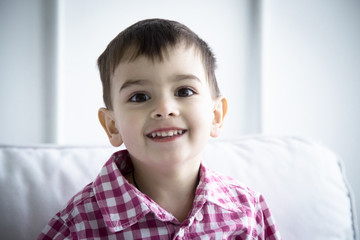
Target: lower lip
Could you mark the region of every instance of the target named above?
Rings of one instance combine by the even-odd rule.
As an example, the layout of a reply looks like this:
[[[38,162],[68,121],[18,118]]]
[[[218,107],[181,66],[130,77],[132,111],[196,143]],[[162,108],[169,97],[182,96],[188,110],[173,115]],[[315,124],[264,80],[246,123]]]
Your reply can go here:
[[[176,135],[169,137],[159,138],[157,138],[147,137],[151,140],[155,142],[170,142],[174,141],[183,136],[186,132],[185,132],[180,135]]]

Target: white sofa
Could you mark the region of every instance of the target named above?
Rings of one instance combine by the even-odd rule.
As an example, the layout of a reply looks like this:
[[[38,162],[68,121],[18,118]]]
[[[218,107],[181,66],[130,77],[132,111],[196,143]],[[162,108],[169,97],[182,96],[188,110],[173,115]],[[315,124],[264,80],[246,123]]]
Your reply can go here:
[[[357,239],[357,226],[351,193],[342,170],[342,165],[337,156],[325,147],[317,143],[303,139],[292,137],[249,136],[233,139],[211,140],[204,154],[204,160],[207,165],[220,172],[230,175],[247,185],[264,194],[280,230],[284,240]],[[96,177],[101,167],[114,151],[119,149],[107,147],[25,146],[0,146],[0,239],[35,239],[49,219],[66,203],[68,199]]]

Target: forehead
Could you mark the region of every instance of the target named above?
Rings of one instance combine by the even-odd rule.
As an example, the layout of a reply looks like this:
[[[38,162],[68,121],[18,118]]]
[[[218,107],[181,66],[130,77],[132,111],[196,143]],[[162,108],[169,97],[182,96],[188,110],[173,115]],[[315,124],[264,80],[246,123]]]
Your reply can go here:
[[[205,68],[200,53],[196,47],[180,44],[173,47],[168,47],[162,51],[162,57],[150,58],[144,55],[139,56],[133,60],[121,61],[115,69],[111,80],[115,82],[122,82],[128,79],[153,79],[170,77],[174,75],[189,74],[194,75],[202,81],[206,80]]]

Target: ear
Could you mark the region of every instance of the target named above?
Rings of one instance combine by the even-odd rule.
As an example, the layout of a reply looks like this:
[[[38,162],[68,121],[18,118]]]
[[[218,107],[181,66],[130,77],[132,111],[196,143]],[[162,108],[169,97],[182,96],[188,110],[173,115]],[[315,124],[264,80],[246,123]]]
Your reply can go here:
[[[215,102],[213,113],[214,118],[212,123],[211,128],[210,136],[213,137],[218,137],[220,134],[220,128],[222,127],[224,120],[224,118],[227,112],[227,101],[225,97],[221,96],[217,98]]]
[[[98,112],[98,114],[99,120],[107,135],[111,144],[115,147],[119,147],[123,142],[120,134],[118,129],[117,129],[113,115],[113,112],[105,108],[100,108]]]

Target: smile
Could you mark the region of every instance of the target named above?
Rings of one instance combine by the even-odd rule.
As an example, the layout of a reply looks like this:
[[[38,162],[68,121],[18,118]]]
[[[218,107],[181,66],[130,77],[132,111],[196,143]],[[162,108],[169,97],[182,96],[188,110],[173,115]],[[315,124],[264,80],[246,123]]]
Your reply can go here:
[[[187,130],[182,130],[178,129],[180,130],[163,130],[155,131],[149,134],[147,134],[147,136],[154,139],[157,138],[165,138],[177,136],[183,135],[186,131]]]

